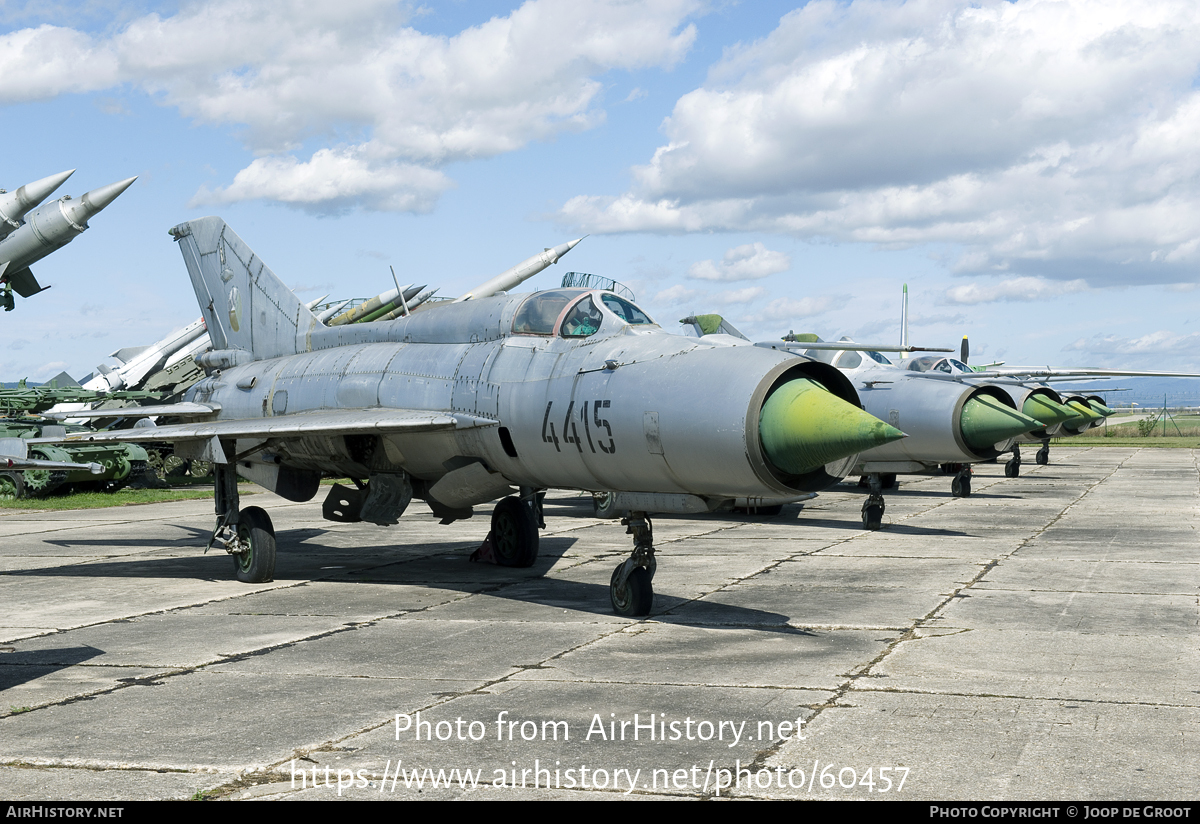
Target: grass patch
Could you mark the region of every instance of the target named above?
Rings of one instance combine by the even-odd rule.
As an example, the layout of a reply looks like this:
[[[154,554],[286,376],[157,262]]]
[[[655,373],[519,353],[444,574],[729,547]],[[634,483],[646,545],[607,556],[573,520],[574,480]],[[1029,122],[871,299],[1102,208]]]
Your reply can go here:
[[[1093,437],[1080,436],[1073,438],[1052,438],[1052,445],[1066,447],[1113,447],[1136,448],[1181,448],[1196,449],[1200,448],[1200,436],[1138,437]]]
[[[1101,446],[1147,448],[1200,448],[1200,424],[1194,416],[1179,416],[1173,421],[1168,421],[1166,426],[1167,436],[1163,436],[1163,425],[1161,420],[1152,426],[1149,421],[1134,421],[1117,424],[1103,424],[1075,437],[1052,439],[1052,444],[1064,446],[1096,447]]]
[[[212,499],[214,494],[211,485],[206,488],[202,487],[187,489],[126,489],[113,493],[91,492],[49,496],[44,498],[25,498],[17,500],[0,500],[0,510],[60,511],[65,510],[103,508],[174,501]],[[246,484],[239,484],[239,495],[253,494],[256,488]]]

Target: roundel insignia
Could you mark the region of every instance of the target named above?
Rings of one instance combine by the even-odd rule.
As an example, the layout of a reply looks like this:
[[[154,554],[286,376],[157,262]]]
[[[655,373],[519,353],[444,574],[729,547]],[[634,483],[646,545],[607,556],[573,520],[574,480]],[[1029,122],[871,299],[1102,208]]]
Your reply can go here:
[[[242,312],[242,307],[240,293],[236,286],[230,288],[229,297],[229,317],[232,330],[235,332],[239,331]]]

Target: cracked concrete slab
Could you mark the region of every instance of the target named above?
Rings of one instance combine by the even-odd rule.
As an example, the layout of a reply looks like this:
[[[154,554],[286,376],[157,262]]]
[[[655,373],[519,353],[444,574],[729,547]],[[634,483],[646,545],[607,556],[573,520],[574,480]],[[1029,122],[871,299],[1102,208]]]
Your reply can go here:
[[[232,799],[491,798],[715,798],[718,778],[744,778],[719,798],[883,798],[881,774],[893,781],[885,797],[906,799],[1195,798],[1199,715],[1200,477],[1192,450],[1054,448],[1051,466],[1024,465],[1019,479],[1004,478],[1002,465],[979,465],[969,499],[950,496],[950,477],[900,478],[879,533],[861,529],[862,489],[845,483],[774,518],[733,514],[654,518],[659,564],[651,616],[638,620],[612,615],[607,584],[632,545],[619,522],[594,519],[588,499],[551,491],[539,559],[527,570],[467,562],[490,528],[485,514],[444,527],[419,503],[393,528],[323,522],[319,503],[295,504],[261,492],[253,501],[272,513],[279,542],[276,581],[254,587],[232,581],[229,558],[201,551],[213,518],[210,500],[126,508],[0,516],[0,776],[9,797],[44,800],[186,798],[201,792]],[[596,718],[620,728],[648,716],[691,723],[691,739],[616,741],[586,735]],[[397,766],[484,771],[479,787],[433,785],[437,772],[396,780]],[[396,740],[396,714],[428,719],[435,740]],[[529,786],[530,772],[550,763],[576,782]],[[723,721],[756,730],[730,747],[718,732]],[[843,783],[795,786],[814,766]],[[566,722],[571,740],[544,740],[544,723]],[[494,739],[500,715],[521,723],[507,740]],[[459,721],[484,736],[456,738]],[[399,784],[379,792],[385,767]]]
[[[1194,764],[1200,754],[1200,718],[1192,708],[953,695],[853,691],[806,726],[806,740],[788,742],[764,763],[773,775],[778,767],[784,776],[783,787],[769,792],[770,797],[876,800],[919,797],[946,800],[998,800],[1127,799],[1194,800],[1197,788]],[[820,785],[822,774],[838,781],[825,788]],[[756,787],[745,795],[769,795]]]

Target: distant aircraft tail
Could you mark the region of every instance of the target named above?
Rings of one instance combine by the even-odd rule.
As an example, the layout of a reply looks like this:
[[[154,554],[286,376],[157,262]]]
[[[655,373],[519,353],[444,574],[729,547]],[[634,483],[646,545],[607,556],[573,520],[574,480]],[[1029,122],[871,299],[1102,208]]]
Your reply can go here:
[[[208,217],[180,224],[170,231],[179,244],[213,345],[214,350],[244,350],[256,360],[295,354],[309,349],[308,336],[320,325],[315,316],[219,217]]]

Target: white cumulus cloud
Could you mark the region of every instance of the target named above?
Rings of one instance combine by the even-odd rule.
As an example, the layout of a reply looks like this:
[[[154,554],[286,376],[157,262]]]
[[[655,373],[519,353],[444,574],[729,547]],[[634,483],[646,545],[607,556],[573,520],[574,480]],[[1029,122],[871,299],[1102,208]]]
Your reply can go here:
[[[1031,301],[1042,300],[1088,289],[1087,282],[1081,279],[1069,281],[1055,281],[1040,277],[1030,277],[1026,276],[1003,280],[995,283],[973,283],[952,287],[946,291],[946,300],[951,304],[970,305],[1003,301]]]
[[[198,203],[268,198],[314,210],[337,210],[356,205],[383,210],[426,211],[450,183],[439,169],[444,164],[506,153],[565,132],[590,128],[605,119],[596,101],[603,86],[598,78],[610,70],[673,66],[685,56],[697,33],[685,20],[700,9],[699,0],[652,0],[638,4],[613,0],[529,0],[512,12],[449,36],[426,34],[407,24],[407,6],[391,0],[344,0],[335,4],[310,0],[202,0],[171,15],[146,14],[113,31],[96,34],[48,24],[0,34],[0,104],[130,85],[200,122],[240,127],[245,144],[259,157],[226,186],[197,192]],[[283,176],[277,185],[265,179],[270,173]]]
[[[336,212],[359,204],[378,210],[424,213],[432,210],[439,195],[454,184],[438,170],[407,163],[372,164],[353,151],[324,149],[316,151],[308,162],[302,162],[291,156],[270,156],[257,159],[237,174],[229,186],[210,191],[202,187],[190,205],[230,203],[258,199],[273,200],[322,213]]]
[[[767,294],[767,290],[763,287],[749,287],[740,289],[732,290],[719,293],[713,296],[713,300],[717,303],[723,305],[732,305],[750,303]]]
[[[819,296],[796,299],[788,297],[780,298],[767,305],[764,310],[752,319],[757,322],[766,321],[785,321],[818,316],[844,307],[850,300],[849,296]]]
[[[700,290],[690,289],[682,285],[675,285],[656,293],[652,299],[654,303],[665,305],[678,305],[702,297],[706,294]]]
[[[955,270],[1030,275],[1098,284],[1192,279],[1200,256],[1200,91],[1193,82],[1200,69],[1200,6],[1183,0],[917,0],[913,2],[816,0],[784,16],[777,29],[760,41],[729,49],[703,86],[681,97],[663,126],[667,140],[636,173],[633,187],[620,195],[580,195],[564,203],[561,218],[596,232],[768,231],[893,247],[924,243],[953,244],[964,250]]]
[[[1165,330],[1161,330],[1134,338],[1130,338],[1114,335],[1097,335],[1090,338],[1082,338],[1064,347],[1064,351],[1073,351],[1084,352],[1098,358],[1154,356],[1173,355],[1172,364],[1177,363],[1179,358],[1184,358],[1194,362],[1200,346],[1200,334],[1196,333],[1184,335]],[[1164,367],[1160,362],[1156,369],[1172,369],[1176,366]]]
[[[694,279],[718,281],[740,281],[758,279],[787,270],[791,264],[790,257],[782,252],[768,250],[762,242],[742,245],[727,250],[719,264],[710,259],[695,263],[689,269],[688,276]]]

